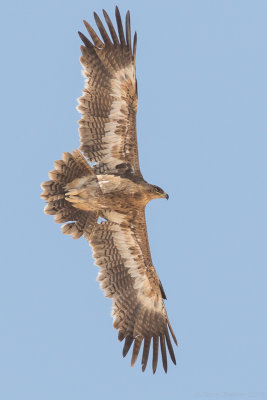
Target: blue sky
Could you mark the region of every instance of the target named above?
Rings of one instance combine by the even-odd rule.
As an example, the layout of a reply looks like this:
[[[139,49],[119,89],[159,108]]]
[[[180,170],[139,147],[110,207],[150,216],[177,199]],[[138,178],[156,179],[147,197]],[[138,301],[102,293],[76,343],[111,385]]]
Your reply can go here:
[[[266,375],[266,257],[264,238],[266,223],[265,197],[266,153],[266,1],[259,1],[116,1],[27,1],[4,3],[1,13],[1,86],[2,134],[1,179],[2,239],[0,293],[1,312],[0,327],[0,396],[4,400],[105,399],[214,399],[267,398]],[[164,188],[170,195],[170,201],[157,200],[147,206],[147,221],[153,261],[167,293],[167,311],[179,342],[176,350],[177,366],[169,365],[168,375],[164,373],[160,364],[154,377],[149,364],[146,373],[141,373],[140,360],[131,369],[129,357],[122,359],[122,347],[112,326],[110,299],[105,299],[96,281],[97,269],[93,264],[90,248],[84,239],[75,241],[61,234],[59,225],[43,213],[44,202],[40,199],[40,184],[64,151],[71,151],[78,146],[76,99],[80,96],[83,84],[81,74],[78,30],[84,31],[82,19],[93,22],[93,12],[105,8],[113,18],[115,4],[119,5],[122,15],[130,8],[133,28],[138,31],[137,68],[139,96],[138,131],[140,162],[145,179]]]

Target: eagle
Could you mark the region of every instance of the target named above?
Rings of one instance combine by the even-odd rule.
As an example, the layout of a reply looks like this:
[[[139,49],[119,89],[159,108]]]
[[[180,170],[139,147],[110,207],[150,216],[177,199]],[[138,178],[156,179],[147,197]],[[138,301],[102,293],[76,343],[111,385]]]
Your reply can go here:
[[[78,111],[82,114],[79,123],[80,147],[71,153],[66,152],[54,164],[55,169],[49,173],[49,180],[41,184],[43,191],[41,196],[47,203],[44,212],[54,216],[55,222],[65,224],[61,227],[63,234],[70,234],[75,240],[83,235],[92,247],[95,263],[100,269],[97,279],[106,296],[112,299],[113,327],[118,330],[118,340],[124,341],[123,356],[124,358],[133,344],[131,366],[135,364],[142,344],[142,372],[146,369],[151,344],[153,349],[152,364],[153,373],[157,370],[159,346],[161,350],[163,368],[167,373],[167,347],[172,361],[176,364],[171,338],[177,346],[177,341],[168,318],[164,302],[166,296],[163,287],[152,262],[145,218],[145,206],[150,200],[158,198],[168,198],[167,193],[159,187],[151,184],[144,180],[139,165],[136,126],[137,100],[136,61],[137,36],[135,31],[132,43],[129,10],[126,15],[125,29],[117,6],[115,12],[117,32],[107,12],[102,10],[109,34],[96,12],[94,16],[100,35],[84,20],[85,26],[90,36],[90,41],[84,34],[79,32],[83,44],[81,48],[82,55],[80,59],[85,79],[85,87],[82,95],[78,100]]]

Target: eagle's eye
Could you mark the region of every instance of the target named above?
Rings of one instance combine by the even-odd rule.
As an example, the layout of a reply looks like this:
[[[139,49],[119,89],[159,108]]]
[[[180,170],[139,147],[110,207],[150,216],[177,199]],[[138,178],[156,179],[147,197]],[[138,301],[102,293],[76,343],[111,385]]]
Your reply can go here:
[[[156,186],[154,186],[155,192],[162,194],[165,192],[160,188],[161,187]]]

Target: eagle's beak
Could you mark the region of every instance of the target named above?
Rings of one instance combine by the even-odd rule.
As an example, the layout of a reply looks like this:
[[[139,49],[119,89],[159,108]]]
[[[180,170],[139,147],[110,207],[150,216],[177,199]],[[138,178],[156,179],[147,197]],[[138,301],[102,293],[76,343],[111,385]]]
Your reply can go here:
[[[169,198],[169,196],[166,192],[165,198],[168,200]]]

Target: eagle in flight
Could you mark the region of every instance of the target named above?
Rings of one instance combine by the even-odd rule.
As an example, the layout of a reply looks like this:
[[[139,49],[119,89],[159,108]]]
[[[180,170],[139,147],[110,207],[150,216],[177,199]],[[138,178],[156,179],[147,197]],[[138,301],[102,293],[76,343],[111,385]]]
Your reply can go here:
[[[118,7],[115,9],[118,34],[105,10],[103,12],[110,36],[98,15],[94,13],[95,22],[100,32],[102,40],[88,23],[83,21],[91,39],[78,32],[84,44],[81,48],[82,55],[80,60],[84,69],[85,87],[77,108],[82,116],[79,122],[80,150],[74,150],[72,154],[63,152],[62,159],[54,162],[55,169],[49,173],[50,180],[42,184],[43,192],[41,196],[47,203],[45,210],[46,214],[55,215],[55,222],[65,223],[62,227],[63,234],[71,234],[74,239],[84,236],[93,248],[93,255],[96,265],[101,268],[97,278],[106,296],[113,300],[112,311],[114,328],[118,330],[118,340],[124,340],[123,357],[127,354],[133,343],[131,366],[135,364],[143,341],[142,372],[146,368],[152,338],[153,342],[152,370],[156,371],[158,360],[159,342],[161,350],[163,367],[167,373],[167,346],[172,362],[176,364],[170,333],[176,345],[176,339],[168,318],[164,303],[166,296],[160,280],[153,265],[150,252],[145,217],[145,206],[152,199],[169,197],[162,189],[145,181],[139,167],[136,127],[137,97],[136,66],[135,68],[137,37],[136,32],[132,44],[129,10],[126,15],[125,32]]]

